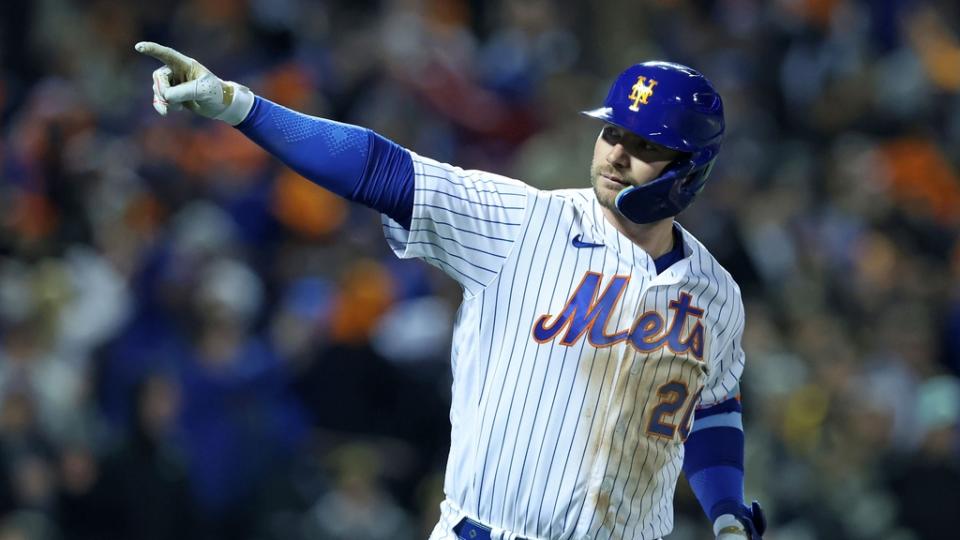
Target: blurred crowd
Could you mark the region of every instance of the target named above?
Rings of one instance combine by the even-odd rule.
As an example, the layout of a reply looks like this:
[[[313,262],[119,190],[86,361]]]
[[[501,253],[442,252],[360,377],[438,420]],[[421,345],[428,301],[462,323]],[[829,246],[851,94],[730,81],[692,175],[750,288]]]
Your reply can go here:
[[[265,97],[303,112],[369,127],[424,156],[505,174],[545,189],[586,186],[596,124],[575,114],[600,102],[616,72],[639,60],[668,59],[696,67],[713,81],[725,99],[729,133],[718,164],[701,198],[680,218],[735,276],[745,293],[747,369],[742,386],[747,438],[747,496],[764,502],[776,540],[919,540],[955,536],[960,524],[960,4],[949,0],[614,0],[596,3],[567,0],[152,0],[3,0],[0,17],[0,540],[272,539],[424,539],[437,517],[448,437],[450,327],[461,294],[454,282],[420,261],[399,261],[388,252],[375,212],[345,203],[284,168],[229,126],[181,113],[162,118],[151,109],[150,74],[158,65],[132,51],[139,39],[171,45]],[[681,479],[674,540],[710,539],[709,524]]]

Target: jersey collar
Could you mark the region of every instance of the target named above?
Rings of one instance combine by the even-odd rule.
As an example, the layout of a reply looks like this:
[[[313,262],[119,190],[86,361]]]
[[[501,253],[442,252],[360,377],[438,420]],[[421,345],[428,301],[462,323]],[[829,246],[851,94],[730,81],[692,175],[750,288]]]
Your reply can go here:
[[[604,217],[601,206],[592,188],[587,188],[591,204],[590,212],[595,232],[609,248],[616,252],[621,260],[625,263],[648,274],[655,284],[666,284],[678,282],[686,275],[690,267],[690,259],[695,248],[693,236],[675,221],[673,226],[680,231],[684,245],[684,258],[678,261],[662,273],[657,274],[654,259],[646,252],[621,233]]]

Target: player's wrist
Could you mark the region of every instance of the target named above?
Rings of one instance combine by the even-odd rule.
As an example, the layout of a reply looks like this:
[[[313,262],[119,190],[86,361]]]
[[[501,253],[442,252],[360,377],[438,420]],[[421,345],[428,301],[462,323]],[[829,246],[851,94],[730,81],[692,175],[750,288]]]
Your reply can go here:
[[[743,538],[748,538],[747,532],[742,522],[737,517],[732,514],[722,514],[715,519],[713,525],[713,530],[715,537],[719,540],[731,540]]]
[[[223,89],[228,106],[219,114],[215,118],[237,127],[248,115],[254,104],[255,96],[247,87],[231,81],[222,81]]]
[[[762,509],[757,501],[753,501],[750,507],[740,504],[739,508],[731,509],[724,504],[721,513],[714,521],[714,530],[717,540],[737,540],[741,538],[746,538],[752,540],[761,540],[767,528],[766,518]]]

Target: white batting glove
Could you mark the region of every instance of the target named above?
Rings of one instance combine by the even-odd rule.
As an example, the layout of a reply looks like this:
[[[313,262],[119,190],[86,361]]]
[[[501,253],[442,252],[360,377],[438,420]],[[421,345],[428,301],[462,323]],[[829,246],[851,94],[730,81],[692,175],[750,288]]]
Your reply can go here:
[[[169,110],[177,110],[184,107],[202,116],[221,120],[235,126],[245,119],[254,104],[254,94],[246,87],[231,81],[223,81],[198,62],[171,48],[151,42],[140,42],[135,45],[135,50],[163,62],[164,66],[153,72],[153,106],[158,113],[165,116]]]
[[[731,514],[723,514],[717,518],[714,522],[713,530],[717,540],[740,540],[749,539],[750,537],[744,526],[736,517]]]

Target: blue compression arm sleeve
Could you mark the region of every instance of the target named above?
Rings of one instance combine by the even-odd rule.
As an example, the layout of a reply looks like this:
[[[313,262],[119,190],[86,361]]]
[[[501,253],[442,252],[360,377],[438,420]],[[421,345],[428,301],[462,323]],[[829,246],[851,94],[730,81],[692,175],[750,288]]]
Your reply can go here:
[[[740,403],[735,399],[729,399],[711,407],[698,410],[695,414],[693,428],[685,444],[685,455],[683,468],[689,483],[704,511],[712,522],[722,514],[738,515],[743,506],[744,444]]]
[[[412,158],[407,150],[368,129],[302,114],[257,96],[248,116],[236,127],[245,135],[297,172],[315,183],[347,199],[358,202],[389,216],[409,230],[414,200],[414,172]]]

